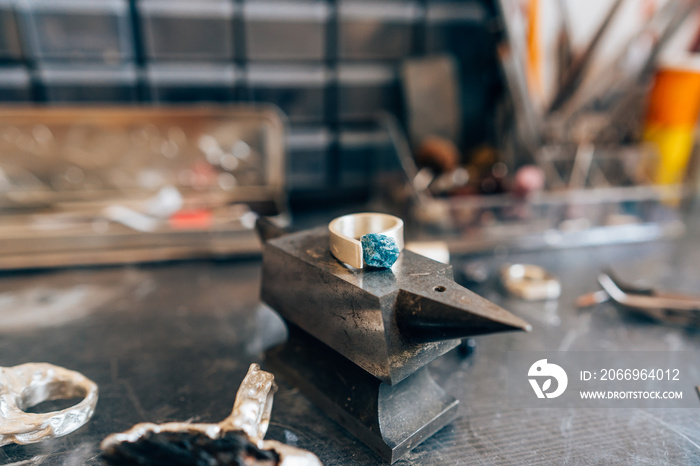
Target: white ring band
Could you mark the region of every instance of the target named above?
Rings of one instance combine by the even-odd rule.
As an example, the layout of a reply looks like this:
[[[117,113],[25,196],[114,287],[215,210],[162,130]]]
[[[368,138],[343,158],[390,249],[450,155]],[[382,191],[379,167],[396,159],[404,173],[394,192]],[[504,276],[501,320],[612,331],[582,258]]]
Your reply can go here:
[[[393,238],[400,252],[404,249],[403,228],[403,221],[399,218],[391,215],[379,213],[357,213],[336,218],[329,223],[330,243],[330,251],[338,260],[356,268],[363,268],[364,264],[362,246],[359,239],[366,234],[375,233],[381,234]]]

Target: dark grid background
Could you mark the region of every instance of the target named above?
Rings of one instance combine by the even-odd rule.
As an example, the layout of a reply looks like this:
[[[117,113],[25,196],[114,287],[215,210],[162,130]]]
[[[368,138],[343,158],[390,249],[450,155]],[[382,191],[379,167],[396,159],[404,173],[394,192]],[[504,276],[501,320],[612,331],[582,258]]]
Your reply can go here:
[[[447,53],[457,58],[463,94],[465,146],[473,146],[487,139],[492,109],[500,87],[494,48],[497,25],[490,0],[445,1],[267,0],[0,0],[0,103],[153,103],[159,105],[208,102],[272,102],[282,107],[292,123],[286,179],[291,192],[314,201],[361,197],[367,194],[368,180],[376,161],[393,157],[386,136],[373,122],[377,112],[388,111],[403,119],[399,72],[404,58]]]

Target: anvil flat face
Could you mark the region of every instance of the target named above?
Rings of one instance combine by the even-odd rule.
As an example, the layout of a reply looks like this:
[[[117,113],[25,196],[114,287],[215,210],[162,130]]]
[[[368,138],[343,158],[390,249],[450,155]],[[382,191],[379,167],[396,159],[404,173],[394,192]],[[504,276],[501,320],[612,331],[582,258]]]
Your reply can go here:
[[[458,345],[461,337],[506,330],[525,329],[527,324],[504,310],[455,283],[452,279],[452,267],[404,250],[392,269],[354,269],[342,264],[329,253],[327,227],[315,229],[287,235],[267,241],[263,255],[262,299],[283,317],[335,350],[380,380],[390,385],[396,384],[433,360]]]

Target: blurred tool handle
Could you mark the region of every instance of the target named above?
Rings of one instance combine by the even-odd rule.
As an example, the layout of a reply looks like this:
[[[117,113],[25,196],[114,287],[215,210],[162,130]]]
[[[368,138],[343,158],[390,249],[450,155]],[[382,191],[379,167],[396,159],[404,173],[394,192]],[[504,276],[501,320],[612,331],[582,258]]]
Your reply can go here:
[[[568,10],[566,6],[566,0],[558,0],[556,3],[558,10],[558,14],[560,23],[557,40],[557,85],[560,89],[564,84],[567,76],[573,62],[573,53],[571,39],[571,25],[569,19]]]
[[[579,87],[592,61],[592,58],[598,47],[602,38],[609,27],[612,21],[624,0],[616,0],[585,49],[579,56],[574,59],[566,75],[563,83],[556,94],[548,111],[550,114],[558,110],[569,100]]]

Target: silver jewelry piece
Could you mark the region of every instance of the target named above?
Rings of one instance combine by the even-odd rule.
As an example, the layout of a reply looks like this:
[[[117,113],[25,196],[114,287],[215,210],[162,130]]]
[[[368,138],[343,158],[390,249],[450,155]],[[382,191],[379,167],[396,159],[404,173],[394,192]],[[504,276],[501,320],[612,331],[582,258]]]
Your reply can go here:
[[[360,240],[362,236],[374,233],[383,235],[394,240],[399,252],[404,249],[404,239],[403,234],[404,222],[399,218],[392,215],[380,213],[357,213],[336,218],[329,223],[329,245],[331,254],[342,262],[356,268],[363,268],[365,264],[363,257],[363,248]]]
[[[12,367],[0,367],[0,447],[11,443],[22,444],[29,444],[52,438],[63,436],[73,432],[85,424],[93,416],[98,397],[98,388],[96,384],[81,374],[64,368],[45,363],[29,363]],[[83,400],[74,406],[59,411],[44,413],[28,413],[23,410],[45,401],[51,400],[76,398],[83,396]]]
[[[559,281],[542,267],[530,264],[513,264],[504,266],[501,271],[501,276],[504,286],[508,292],[517,297],[525,300],[532,301],[554,299],[558,298],[561,293],[561,285]]]
[[[261,370],[259,364],[251,364],[248,372],[238,390],[231,415],[217,424],[210,424],[179,422],[173,422],[161,424],[141,423],[134,426],[126,432],[109,435],[101,442],[101,449],[109,456],[115,456],[125,444],[135,443],[153,434],[171,433],[176,434],[198,434],[212,440],[220,439],[228,432],[241,432],[261,450],[274,450],[279,456],[279,466],[322,466],[320,460],[310,452],[272,440],[263,440],[269,425],[274,393],[277,389],[273,374]]]

